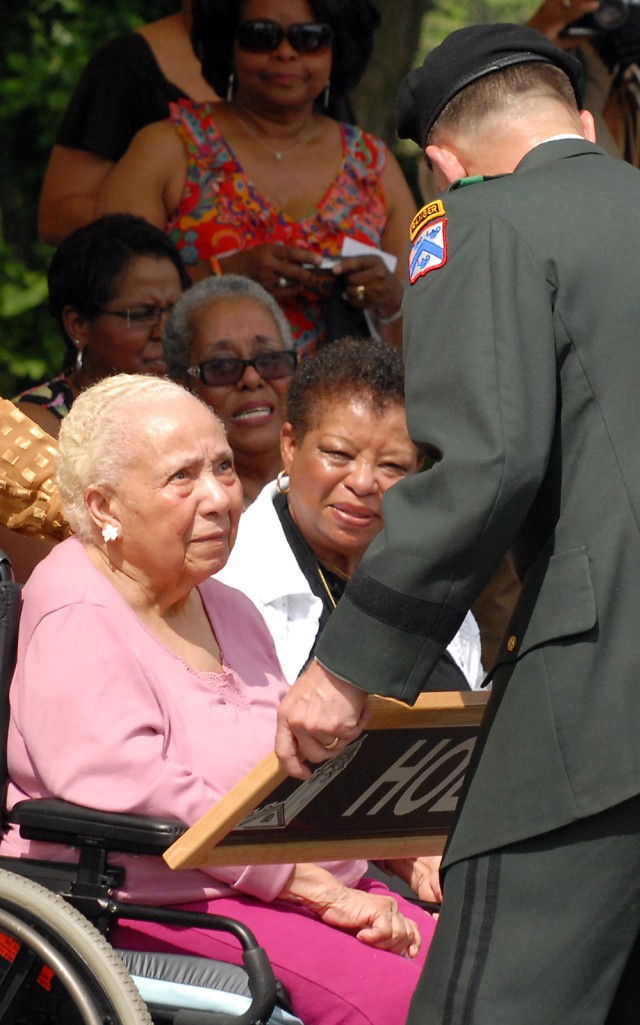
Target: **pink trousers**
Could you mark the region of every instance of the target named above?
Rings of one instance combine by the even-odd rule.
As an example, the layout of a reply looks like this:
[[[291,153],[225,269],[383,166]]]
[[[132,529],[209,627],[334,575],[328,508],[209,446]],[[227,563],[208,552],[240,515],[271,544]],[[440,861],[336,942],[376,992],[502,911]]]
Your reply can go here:
[[[182,906],[192,910],[203,911],[237,918],[250,928],[269,955],[276,975],[288,990],[294,1011],[306,1025],[404,1025],[411,998],[435,928],[435,919],[398,896],[400,910],[419,924],[423,947],[415,960],[367,946],[348,933],[322,923],[311,913],[281,901],[268,904],[246,896],[236,895]],[[110,940],[117,948],[181,952],[241,964],[241,948],[231,935],[197,929],[179,930],[153,923],[124,921],[111,932]],[[375,893],[389,892],[384,883],[366,878],[359,885],[361,889]]]

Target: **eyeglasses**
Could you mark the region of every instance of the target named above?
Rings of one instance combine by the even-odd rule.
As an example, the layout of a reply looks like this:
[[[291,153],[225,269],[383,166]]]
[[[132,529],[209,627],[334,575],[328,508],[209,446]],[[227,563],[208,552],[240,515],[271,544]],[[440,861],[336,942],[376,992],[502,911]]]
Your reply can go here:
[[[276,51],[285,38],[296,52],[305,54],[318,53],[330,47],[334,35],[332,27],[328,24],[311,22],[294,24],[286,30],[276,21],[257,19],[242,21],[238,24],[236,40],[239,47],[252,53],[266,53]]]
[[[263,380],[274,380],[292,375],[297,365],[297,354],[295,350],[285,350],[281,351],[261,353],[249,360],[233,357],[224,357],[207,360],[198,365],[187,367],[187,373],[198,378],[208,386],[227,386],[236,384],[243,376],[247,367],[252,366]]]
[[[100,309],[96,312],[100,315],[114,316],[126,320],[128,329],[143,328],[153,327],[159,324],[163,316],[169,314],[172,309],[172,305],[166,306],[144,305],[138,307],[121,311]]]

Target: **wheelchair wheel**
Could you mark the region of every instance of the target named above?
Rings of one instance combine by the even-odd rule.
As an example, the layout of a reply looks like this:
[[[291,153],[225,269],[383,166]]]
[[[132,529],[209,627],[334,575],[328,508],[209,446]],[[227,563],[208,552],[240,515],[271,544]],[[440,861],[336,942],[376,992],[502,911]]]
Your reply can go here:
[[[0,1021],[17,1025],[53,1025],[57,1022],[74,1025],[151,1025],[151,1017],[126,969],[111,946],[85,917],[60,897],[34,882],[9,872],[0,871]]]

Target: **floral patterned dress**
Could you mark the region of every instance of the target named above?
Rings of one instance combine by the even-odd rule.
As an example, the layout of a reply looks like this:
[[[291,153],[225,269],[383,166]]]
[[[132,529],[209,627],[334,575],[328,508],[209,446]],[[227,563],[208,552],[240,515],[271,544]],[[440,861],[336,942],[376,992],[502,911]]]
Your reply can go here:
[[[387,157],[387,149],[381,140],[351,125],[340,124],[343,158],[338,174],[318,205],[308,216],[300,220],[294,220],[256,189],[221,134],[214,119],[215,104],[200,104],[185,100],[171,104],[171,120],[183,141],[188,157],[188,170],[181,202],[167,228],[186,265],[190,265],[266,243],[300,245],[327,256],[340,256],[343,237],[348,235],[366,244],[379,247],[387,218],[387,207],[381,180]],[[297,349],[302,356],[312,352],[326,339],[326,306],[332,282],[321,279],[316,287],[306,289],[295,297],[281,300],[281,305],[291,325]]]

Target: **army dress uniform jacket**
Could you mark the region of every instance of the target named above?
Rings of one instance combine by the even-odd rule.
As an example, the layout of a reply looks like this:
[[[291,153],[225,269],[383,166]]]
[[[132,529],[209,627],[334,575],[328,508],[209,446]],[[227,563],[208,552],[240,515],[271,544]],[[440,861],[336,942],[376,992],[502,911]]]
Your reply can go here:
[[[385,532],[372,545],[323,635],[316,656],[328,669],[365,690],[413,702],[442,650],[509,547],[525,585],[497,659],[479,759],[447,853],[446,864],[540,834],[611,806],[640,792],[640,172],[582,139],[546,141],[528,153],[513,174],[451,190],[422,212],[425,235],[414,238],[412,281],[404,308],[408,423],[413,439],[440,457],[432,470],[398,483],[384,498]]]

